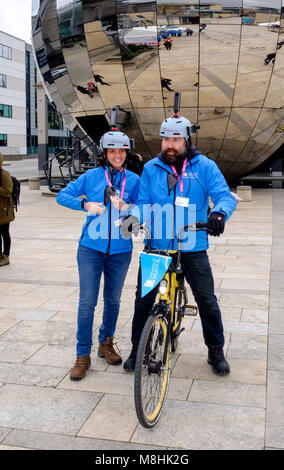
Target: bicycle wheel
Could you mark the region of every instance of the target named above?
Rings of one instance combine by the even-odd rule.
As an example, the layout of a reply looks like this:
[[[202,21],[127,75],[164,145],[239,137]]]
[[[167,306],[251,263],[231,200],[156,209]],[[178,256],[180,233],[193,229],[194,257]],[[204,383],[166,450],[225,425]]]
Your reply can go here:
[[[173,324],[173,329],[171,341],[171,346],[172,352],[175,352],[177,348],[178,344],[178,340],[180,333],[184,330],[180,328],[184,317],[184,307],[186,303],[187,299],[187,296],[185,286],[182,290],[177,288],[176,292],[174,305]]]
[[[137,353],[135,372],[134,391],[135,404],[137,416],[141,425],[148,428],[154,426],[157,422],[161,414],[166,395],[170,371],[169,369],[170,363],[170,347],[168,325],[167,320],[162,313],[157,313],[148,318],[145,324],[141,337]]]

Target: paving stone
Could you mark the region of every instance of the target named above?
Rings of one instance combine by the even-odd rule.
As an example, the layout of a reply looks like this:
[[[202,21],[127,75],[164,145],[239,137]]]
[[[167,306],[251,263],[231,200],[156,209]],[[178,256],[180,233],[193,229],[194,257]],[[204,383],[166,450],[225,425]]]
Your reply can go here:
[[[0,387],[0,427],[9,427],[30,430],[75,435],[90,414],[96,406],[102,394],[64,390],[60,390],[52,388],[33,386],[7,384]]]
[[[269,330],[270,334],[284,334],[284,321],[283,308],[270,308],[269,311]]]
[[[30,320],[45,321],[49,320],[52,316],[56,314],[56,310],[43,310],[37,309],[35,310],[25,310],[20,313],[16,316],[17,319],[24,320]]]
[[[222,382],[231,382],[253,384],[264,384],[266,380],[266,361],[258,360],[232,358],[229,360],[230,368],[230,374],[225,376],[221,376],[212,372],[211,367],[207,362],[207,356],[185,355],[180,355],[172,371],[173,377],[188,379],[211,380],[216,380]]]
[[[223,321],[224,332],[227,333],[250,334],[266,335],[267,333],[268,325],[265,323],[239,322],[227,321]],[[191,331],[197,331],[197,330],[201,331],[201,323],[199,319],[195,321]]]
[[[244,322],[254,322],[267,323],[268,321],[268,309],[259,309],[247,308],[243,308],[242,310],[241,321]]]
[[[7,428],[0,428],[0,442],[2,442],[5,437],[11,432],[11,429]]]
[[[223,289],[233,289],[245,291],[248,290],[255,290],[259,291],[264,292],[269,290],[269,280],[259,279],[249,279],[245,278],[247,279],[226,279],[222,280],[220,288]]]
[[[248,449],[253,450],[263,449],[265,421],[265,410],[259,408],[200,403],[196,403],[173,400],[167,400],[162,417],[161,416],[159,423],[150,431],[139,425],[133,435],[131,442],[149,444],[154,441],[157,445],[179,447],[183,449],[206,450],[244,450]]]
[[[267,358],[267,336],[257,335],[250,335],[232,334],[230,340],[227,351],[227,355],[228,359],[233,358],[244,358],[266,360]]]
[[[247,294],[240,291],[238,293],[234,293],[222,292],[220,299],[220,306],[240,306],[244,308],[248,307],[251,308],[268,308],[269,300],[269,296],[265,294],[255,293],[251,294],[247,293]]]
[[[5,341],[0,340],[0,361],[2,362],[22,363],[26,361],[37,351],[42,348],[42,344],[40,343],[13,342]]]
[[[189,401],[213,403],[226,405],[249,406],[259,408],[265,408],[266,390],[266,385],[254,385],[250,384],[234,383],[211,381],[194,380],[188,399]]]
[[[138,423],[138,420],[135,412],[134,397],[126,401],[125,396],[105,394],[80,430],[78,436],[92,437],[99,439],[110,439],[116,441],[130,441],[132,435]]]
[[[113,392],[117,395],[124,395],[132,397],[134,392],[134,378],[133,374],[120,374],[113,372],[107,372],[89,371],[86,376],[84,380],[80,381],[71,381],[68,376],[61,382],[58,388],[86,391],[98,392],[104,394]]]
[[[284,404],[283,400],[284,392],[284,371],[268,371],[267,401],[266,435],[265,445],[269,447],[284,448]]]
[[[76,334],[76,329],[74,325],[64,324],[57,323],[56,329],[51,322],[31,321],[21,321],[21,322],[1,335],[1,340],[34,342],[36,338],[37,341],[52,344],[72,344],[75,342]]]
[[[0,335],[1,335],[7,331],[8,331],[20,322],[20,320],[5,321],[4,319],[4,321],[0,321]]]
[[[23,448],[29,448],[43,450],[109,450],[113,451],[120,450],[124,451],[131,450],[148,450],[165,449],[165,447],[150,445],[145,445],[109,440],[104,440],[69,436],[44,432],[38,432],[13,429],[15,430],[8,430],[9,434],[3,442],[8,446],[23,446]]]
[[[67,373],[69,369],[50,367],[45,367],[23,364],[17,364],[1,362],[0,365],[0,381],[8,383],[20,384],[29,385],[34,385],[48,387],[55,387],[62,379]]]
[[[284,335],[282,334],[276,335],[278,334],[270,334],[269,337],[269,342],[268,349],[269,347],[268,368],[269,370],[273,370],[284,371]]]

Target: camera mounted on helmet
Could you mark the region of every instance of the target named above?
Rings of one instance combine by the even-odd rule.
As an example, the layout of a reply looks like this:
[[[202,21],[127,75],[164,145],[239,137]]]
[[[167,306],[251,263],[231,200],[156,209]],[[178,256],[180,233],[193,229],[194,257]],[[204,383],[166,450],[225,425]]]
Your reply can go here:
[[[200,128],[200,126],[194,125],[186,118],[179,114],[180,109],[180,105],[181,93],[179,92],[175,92],[174,101],[174,111],[173,115],[163,121],[160,127],[160,137],[165,137],[169,138],[178,137],[182,137],[186,139],[187,144],[191,144],[191,135],[197,132],[195,131]]]
[[[125,149],[128,158],[129,151],[134,147],[134,140],[129,138],[125,133],[119,131],[116,124],[117,118],[117,106],[112,106],[110,110],[110,127],[112,128],[101,137],[99,146],[105,160],[107,162],[106,154],[108,148],[113,149],[115,148],[120,149]]]

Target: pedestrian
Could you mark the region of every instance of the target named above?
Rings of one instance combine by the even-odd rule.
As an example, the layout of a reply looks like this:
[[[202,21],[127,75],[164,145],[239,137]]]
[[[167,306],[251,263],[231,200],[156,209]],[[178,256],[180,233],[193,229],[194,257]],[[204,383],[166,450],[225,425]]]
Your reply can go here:
[[[111,365],[121,364],[121,357],[114,348],[113,338],[119,312],[121,293],[130,262],[133,248],[132,240],[123,238],[120,233],[120,225],[123,216],[127,214],[129,205],[135,203],[138,193],[140,177],[125,168],[126,163],[130,149],[130,141],[127,135],[117,130],[111,130],[103,135],[100,141],[100,146],[103,156],[101,166],[89,170],[58,193],[57,198],[58,203],[71,209],[85,211],[87,216],[79,242],[77,257],[79,275],[80,291],[77,322],[77,344],[76,348],[77,358],[70,374],[70,380],[80,380],[84,378],[87,370],[91,364],[92,333],[95,308],[97,304],[102,273],[104,273],[104,305],[102,323],[99,329],[98,340],[98,356],[104,358]],[[79,197],[84,195],[85,199]]]
[[[112,86],[108,83],[103,81],[102,78],[104,78],[104,77],[98,74],[94,74],[94,77],[95,81],[101,83],[103,85]]]
[[[174,90],[170,88],[170,86],[172,81],[171,79],[163,78],[162,76],[161,81],[162,88],[165,88],[169,90],[170,91],[174,91]]]
[[[186,36],[192,36],[193,32],[193,30],[189,28],[186,28]]]
[[[276,53],[270,53],[269,55],[268,53],[264,61],[266,65],[270,63],[271,59],[274,64],[275,61]]]
[[[168,51],[169,50],[173,47],[172,46],[173,40],[170,38],[166,38],[164,41],[164,45]]]
[[[224,230],[225,223],[231,215],[236,206],[236,199],[231,193],[223,176],[215,162],[209,159],[196,150],[191,141],[192,126],[189,120],[181,116],[175,114],[163,122],[160,128],[160,136],[162,137],[161,152],[158,156],[145,164],[141,179],[137,203],[130,219],[123,223],[122,232],[127,236],[127,225],[131,219],[135,225],[146,222],[151,234],[151,247],[161,250],[177,250],[177,218],[182,219],[182,226],[187,224],[195,207],[196,220],[206,222],[208,218],[208,229],[213,236],[220,236]],[[224,340],[223,328],[220,309],[214,291],[214,282],[206,250],[208,249],[208,237],[206,231],[192,232],[192,239],[187,231],[189,243],[182,246],[181,261],[185,277],[191,288],[199,309],[204,339],[208,349],[208,363],[213,366],[213,372],[221,374],[229,374],[230,368],[223,352]],[[129,357],[123,366],[126,371],[134,371],[137,351],[142,330],[154,303],[157,292],[157,287],[141,298],[141,266],[139,269],[131,337],[132,349]],[[208,216],[209,196],[215,206]],[[161,211],[160,217],[158,210],[159,206]],[[149,205],[151,210],[149,215]]]
[[[10,224],[15,218],[13,202],[12,194],[13,190],[13,184],[12,179],[9,172],[3,169],[3,156],[0,151],[0,267],[10,264],[10,258],[9,260],[11,244],[10,228]]]

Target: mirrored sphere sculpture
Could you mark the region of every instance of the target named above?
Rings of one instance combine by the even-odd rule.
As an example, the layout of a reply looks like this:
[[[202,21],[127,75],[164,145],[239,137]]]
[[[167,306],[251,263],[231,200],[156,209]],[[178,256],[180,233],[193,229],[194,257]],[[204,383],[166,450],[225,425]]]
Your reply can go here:
[[[107,0],[32,0],[32,40],[39,71],[47,94],[61,113],[67,125],[78,138],[85,136],[97,144],[100,137],[109,127],[111,106],[118,105],[118,126],[134,139],[136,152],[142,155],[144,161],[154,157],[160,150],[159,128],[162,121],[172,114],[174,91],[181,91],[181,114],[200,127],[193,140],[198,150],[216,162],[226,177],[230,181],[252,170],[274,153],[284,141],[284,0],[219,0],[214,1],[159,0],[155,1]]]

